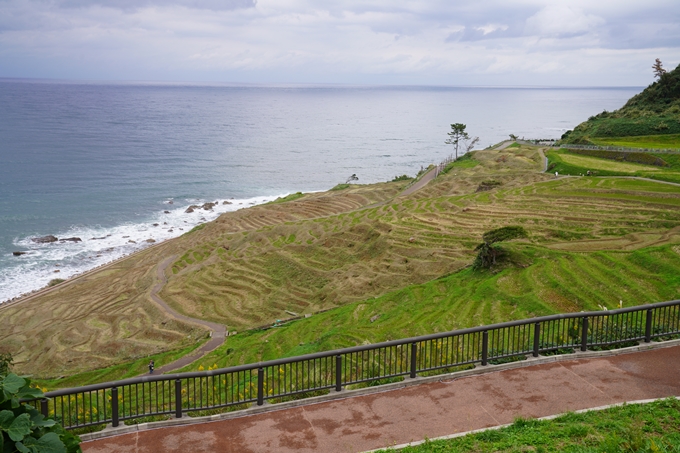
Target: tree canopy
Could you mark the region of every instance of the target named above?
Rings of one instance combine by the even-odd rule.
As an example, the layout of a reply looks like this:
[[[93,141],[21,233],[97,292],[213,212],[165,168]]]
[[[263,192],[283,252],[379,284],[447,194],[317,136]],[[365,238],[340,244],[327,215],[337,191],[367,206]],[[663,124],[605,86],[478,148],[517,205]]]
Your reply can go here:
[[[475,249],[478,253],[472,267],[476,269],[483,268],[489,268],[496,263],[497,257],[501,256],[503,252],[501,248],[495,244],[499,242],[509,241],[509,240],[528,237],[528,234],[524,228],[520,226],[508,226],[488,231],[483,234],[483,243],[478,245]]]
[[[461,123],[455,123],[450,125],[451,127],[451,132],[447,132],[450,138],[445,141],[446,144],[454,145],[455,149],[455,154],[457,160],[458,154],[459,145],[461,140],[467,140],[470,138],[466,131],[466,125]]]

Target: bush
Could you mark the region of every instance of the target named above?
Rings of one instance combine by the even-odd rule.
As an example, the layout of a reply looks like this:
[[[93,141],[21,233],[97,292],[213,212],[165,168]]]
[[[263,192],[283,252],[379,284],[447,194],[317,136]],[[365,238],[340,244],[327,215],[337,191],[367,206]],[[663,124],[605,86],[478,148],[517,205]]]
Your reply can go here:
[[[494,243],[520,238],[525,238],[529,236],[524,228],[519,226],[508,226],[485,232],[483,235],[483,243],[478,245],[475,249],[478,253],[473,264],[473,269],[485,268],[489,268],[496,263],[497,258],[503,255],[503,249]]]
[[[405,181],[413,179],[413,178],[408,176],[408,175],[405,174],[400,176],[395,176],[392,181],[392,182]]]
[[[64,279],[56,278],[49,281],[47,286],[50,287],[52,287],[56,285],[65,281]]]
[[[482,181],[476,190],[476,192],[488,191],[494,188],[502,185],[502,183],[498,181],[494,180],[484,180],[486,181]]]
[[[30,380],[12,373],[8,373],[0,377],[0,430],[2,434],[0,441],[0,451],[5,452],[38,453],[70,453],[81,452],[80,439],[72,434],[64,430],[62,426],[52,419],[47,419],[31,405],[19,401],[23,399],[38,399],[44,397],[43,392],[39,389],[31,387]]]

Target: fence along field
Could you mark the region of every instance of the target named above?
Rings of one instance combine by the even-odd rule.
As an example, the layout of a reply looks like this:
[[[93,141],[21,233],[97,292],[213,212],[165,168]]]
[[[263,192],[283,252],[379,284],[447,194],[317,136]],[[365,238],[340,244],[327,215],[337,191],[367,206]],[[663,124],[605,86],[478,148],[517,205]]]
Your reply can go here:
[[[680,300],[606,311],[574,313],[541,317],[453,331],[227,368],[159,376],[150,376],[45,393],[48,398],[39,401],[42,413],[57,418],[67,429],[81,428],[110,423],[115,427],[122,421],[152,416],[173,416],[180,418],[186,414],[201,415],[207,411],[222,411],[246,408],[252,404],[262,405],[266,399],[273,403],[336,391],[361,385],[378,385],[404,378],[415,378],[418,374],[447,373],[465,366],[485,365],[525,359],[527,355],[551,354],[622,347],[644,342],[669,340],[680,335]]]

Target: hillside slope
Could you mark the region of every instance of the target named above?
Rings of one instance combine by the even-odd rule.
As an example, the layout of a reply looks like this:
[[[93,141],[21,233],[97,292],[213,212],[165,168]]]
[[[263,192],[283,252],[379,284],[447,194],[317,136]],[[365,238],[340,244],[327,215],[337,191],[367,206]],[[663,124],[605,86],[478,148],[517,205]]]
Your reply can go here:
[[[289,201],[253,207],[225,215],[182,236],[125,259],[83,278],[59,286],[53,291],[0,310],[0,347],[16,354],[19,370],[44,377],[72,374],[194,345],[206,332],[190,324],[177,322],[156,306],[149,297],[158,263],[172,256],[173,263],[167,271],[168,282],[159,295],[181,314],[227,324],[230,330],[242,331],[292,316],[285,310],[301,314],[365,303],[416,285],[424,285],[453,274],[447,284],[455,286],[466,280],[463,269],[471,263],[484,231],[508,225],[522,225],[530,232],[530,239],[520,243],[537,252],[521,252],[517,266],[531,266],[534,257],[544,263],[535,270],[546,279],[531,296],[534,307],[515,308],[524,279],[494,279],[495,272],[473,278],[477,292],[446,290],[448,302],[439,306],[433,292],[416,292],[409,310],[384,335],[401,335],[404,325],[414,334],[452,327],[542,313],[596,308],[597,303],[610,303],[595,293],[577,300],[555,289],[550,275],[564,270],[561,281],[587,281],[606,286],[620,277],[607,275],[606,264],[588,266],[586,274],[576,276],[565,266],[575,254],[590,254],[602,250],[628,250],[679,243],[680,192],[676,186],[646,181],[599,178],[558,178],[542,172],[543,156],[537,147],[521,146],[498,151],[484,150],[453,164],[449,171],[409,197],[398,197],[406,182],[385,183],[305,195]],[[325,319],[321,330],[344,329],[344,308],[310,320]],[[643,285],[645,294],[654,299],[680,294],[680,287],[664,284],[657,293],[656,286]],[[621,285],[633,286],[640,273],[633,268],[620,274]],[[412,323],[427,311],[429,320],[457,318],[453,324]],[[673,270],[650,268],[643,278],[658,278]],[[333,338],[332,344],[351,344],[354,339]],[[626,306],[642,302],[633,296],[624,300]],[[418,305],[427,303],[427,310],[419,314]],[[399,311],[399,296],[391,304]],[[292,349],[276,353],[305,352]],[[227,340],[237,342],[240,334]],[[677,253],[675,247],[663,253]],[[309,334],[318,339],[319,331]]]
[[[676,134],[680,133],[680,65],[673,70],[664,74],[659,80],[653,83],[640,93],[634,96],[621,108],[612,112],[605,111],[590,118],[562,136],[561,142],[573,144],[592,144],[591,139],[606,137],[620,137]]]

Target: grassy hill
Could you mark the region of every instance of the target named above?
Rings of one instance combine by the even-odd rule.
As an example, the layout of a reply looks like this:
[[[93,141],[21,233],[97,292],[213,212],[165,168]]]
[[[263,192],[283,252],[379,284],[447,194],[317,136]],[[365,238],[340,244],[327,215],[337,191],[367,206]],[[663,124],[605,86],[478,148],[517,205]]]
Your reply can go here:
[[[653,83],[640,93],[631,98],[622,108],[612,112],[605,111],[590,118],[562,136],[561,143],[580,144],[609,144],[608,139],[621,142],[625,137],[638,136],[654,136],[674,134],[680,134],[680,65],[673,70],[665,74],[657,81]],[[672,142],[673,147],[679,147],[677,139]],[[653,138],[646,141],[654,142]]]

